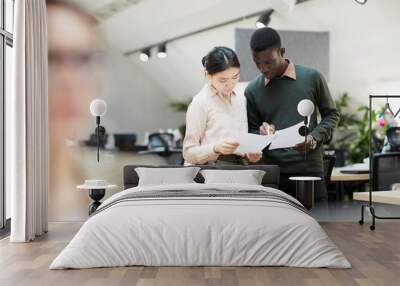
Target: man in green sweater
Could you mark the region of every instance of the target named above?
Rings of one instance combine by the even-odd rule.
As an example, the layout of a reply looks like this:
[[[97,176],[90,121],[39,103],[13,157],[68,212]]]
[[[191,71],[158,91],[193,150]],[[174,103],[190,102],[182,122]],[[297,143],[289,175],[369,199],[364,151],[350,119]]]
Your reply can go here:
[[[281,167],[280,189],[292,195],[295,195],[295,183],[288,179],[292,176],[317,176],[323,178],[323,143],[330,139],[339,119],[339,113],[331,96],[326,82],[320,72],[311,68],[295,64],[284,56],[286,50],[281,45],[280,35],[274,29],[266,27],[256,30],[252,35],[250,43],[253,59],[261,74],[246,87],[245,94],[247,101],[247,107],[249,132],[264,135],[271,132],[275,129],[280,130],[302,122],[304,118],[297,112],[297,105],[302,99],[309,99],[314,103],[316,111],[312,114],[309,123],[309,133],[305,142],[298,144],[292,148],[288,148],[272,150],[264,149],[263,156],[264,164],[277,164]],[[323,199],[327,197],[325,184],[322,180],[314,191],[316,199]],[[317,122],[317,110],[321,116],[321,121]],[[307,150],[306,161],[304,154]]]

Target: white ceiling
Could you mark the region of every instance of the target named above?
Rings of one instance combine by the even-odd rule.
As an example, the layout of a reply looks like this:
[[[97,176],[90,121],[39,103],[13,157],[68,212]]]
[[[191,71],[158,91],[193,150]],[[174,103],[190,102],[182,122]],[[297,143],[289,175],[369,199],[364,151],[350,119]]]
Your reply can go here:
[[[120,55],[130,51],[152,46],[176,37],[223,23],[272,8],[278,11],[287,10],[285,5],[290,6],[297,0],[156,0],[71,0],[76,1],[99,20],[100,39],[106,41],[101,46],[112,52]],[[126,89],[139,90],[148,84],[158,86],[160,90],[158,96],[180,99],[190,98],[204,83],[204,73],[200,59],[211,47],[221,45],[234,47],[234,31],[235,27],[254,28],[255,17],[253,17],[200,34],[168,43],[167,47],[168,53],[168,59],[159,59],[153,56],[147,63],[140,62],[137,54],[132,54],[126,63],[133,67],[132,72],[128,75],[133,78],[140,73],[140,77],[146,74],[147,82],[141,82],[143,87],[126,85]],[[288,15],[275,12],[272,18],[284,18]],[[155,49],[151,49],[154,56]],[[112,67],[118,70],[117,66]]]
[[[180,35],[233,19],[264,10],[279,2],[293,1],[285,0],[255,0],[247,1],[245,5],[243,0],[128,0],[80,0],[79,3],[95,16],[99,19],[99,26],[109,44],[122,52],[133,50],[158,43]]]
[[[104,7],[109,4],[115,2],[117,2],[117,0],[71,0],[74,2],[80,5],[86,9],[91,12],[93,12]]]

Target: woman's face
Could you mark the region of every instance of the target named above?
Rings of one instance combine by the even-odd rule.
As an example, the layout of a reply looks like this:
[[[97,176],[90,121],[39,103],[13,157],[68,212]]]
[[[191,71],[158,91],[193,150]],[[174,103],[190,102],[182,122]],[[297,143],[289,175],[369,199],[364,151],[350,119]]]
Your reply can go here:
[[[48,25],[49,81],[49,111],[51,134],[52,138],[57,137],[62,137],[57,132],[62,129],[62,136],[66,138],[73,138],[78,135],[87,119],[90,115],[88,110],[91,99],[95,97],[96,91],[96,84],[94,75],[94,57],[96,50],[96,28],[94,23],[86,16],[81,13],[70,8],[59,5],[48,5],[47,9]]]
[[[230,67],[230,68],[212,75],[207,75],[208,78],[212,86],[220,93],[224,95],[228,95],[232,93],[232,92],[239,80],[240,76],[240,69],[236,67]]]

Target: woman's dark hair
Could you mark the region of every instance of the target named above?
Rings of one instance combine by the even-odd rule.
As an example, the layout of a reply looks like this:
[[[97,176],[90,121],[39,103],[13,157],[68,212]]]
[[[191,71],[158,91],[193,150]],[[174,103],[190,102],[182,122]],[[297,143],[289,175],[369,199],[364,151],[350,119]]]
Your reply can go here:
[[[226,70],[231,67],[235,67],[240,68],[240,64],[236,53],[232,49],[225,47],[214,47],[207,55],[202,58],[202,63],[208,74],[212,75],[222,71]]]

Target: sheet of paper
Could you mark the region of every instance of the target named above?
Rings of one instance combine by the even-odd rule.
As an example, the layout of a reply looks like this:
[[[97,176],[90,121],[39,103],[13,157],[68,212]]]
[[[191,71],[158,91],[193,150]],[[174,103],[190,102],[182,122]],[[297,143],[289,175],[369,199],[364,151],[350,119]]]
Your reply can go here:
[[[276,136],[269,147],[269,150],[294,147],[295,145],[299,143],[304,142],[304,137],[299,134],[299,128],[305,124],[302,122],[284,129],[278,130],[275,133]]]
[[[367,163],[355,163],[357,164],[348,165],[339,169],[342,171],[369,171],[369,164]]]
[[[261,152],[265,147],[271,143],[271,142],[275,137],[275,135],[271,135],[265,136],[255,134],[247,133],[239,133],[235,138],[240,144],[235,153],[236,154],[242,155],[248,153],[254,153]]]

